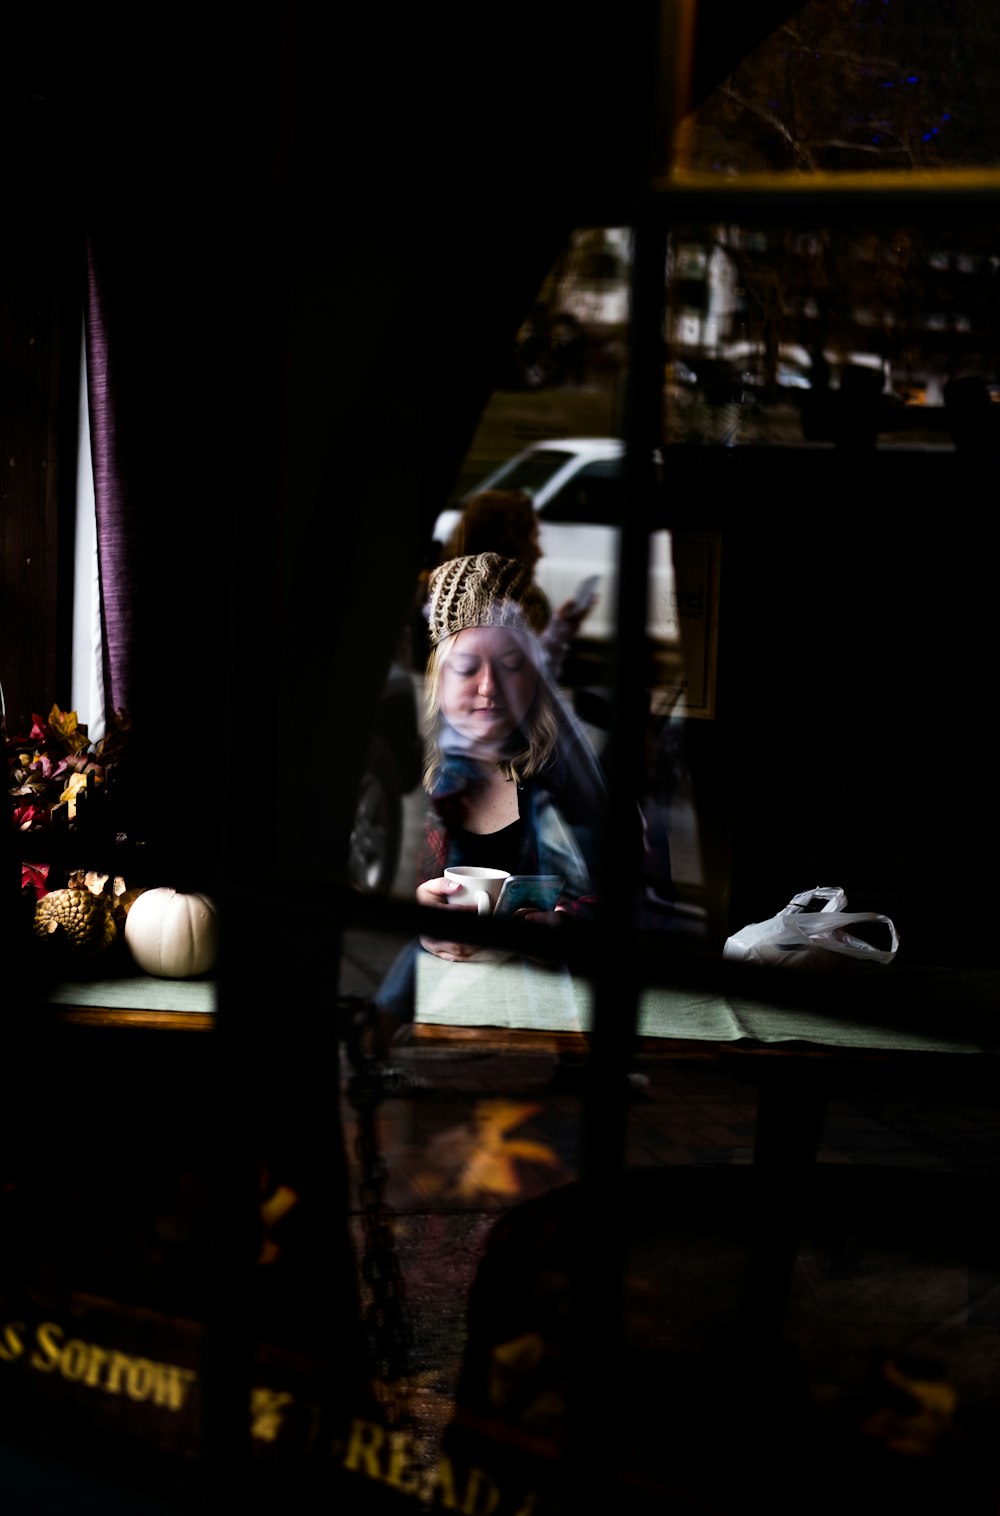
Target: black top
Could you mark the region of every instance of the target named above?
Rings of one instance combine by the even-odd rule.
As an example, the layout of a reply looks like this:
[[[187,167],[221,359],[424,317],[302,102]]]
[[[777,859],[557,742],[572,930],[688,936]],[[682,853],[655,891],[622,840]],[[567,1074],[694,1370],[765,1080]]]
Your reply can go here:
[[[502,869],[509,873],[519,873],[524,871],[523,864],[525,845],[527,840],[524,821],[521,816],[515,821],[495,832],[484,834],[473,833],[460,827],[453,836],[454,850],[454,862],[469,866]]]

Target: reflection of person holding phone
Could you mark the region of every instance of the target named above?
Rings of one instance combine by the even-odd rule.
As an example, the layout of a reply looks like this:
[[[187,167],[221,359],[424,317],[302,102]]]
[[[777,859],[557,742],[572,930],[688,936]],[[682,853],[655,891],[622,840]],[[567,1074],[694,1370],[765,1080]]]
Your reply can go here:
[[[479,865],[519,875],[561,875],[564,887],[553,912],[525,911],[525,920],[564,926],[592,907],[595,837],[604,808],[604,780],[586,736],[551,685],[538,635],[540,616],[526,566],[489,552],[451,559],[434,571],[429,580],[428,628],[431,648],[425,680],[430,754],[424,780],[429,799],[425,844],[418,865],[417,899],[423,904],[445,907],[457,886],[443,876],[446,866]],[[400,1022],[413,1019],[414,948],[404,952],[388,974],[376,998],[384,1017]],[[444,961],[458,961],[475,955],[474,945],[427,937],[422,947]]]

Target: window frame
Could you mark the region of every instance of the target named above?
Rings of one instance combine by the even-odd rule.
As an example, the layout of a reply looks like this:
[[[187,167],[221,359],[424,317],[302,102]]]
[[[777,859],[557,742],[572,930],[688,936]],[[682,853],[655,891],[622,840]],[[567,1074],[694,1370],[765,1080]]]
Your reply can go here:
[[[589,225],[632,226],[634,242],[616,626],[614,647],[610,850],[605,861],[606,878],[628,870],[628,814],[642,777],[640,752],[627,739],[642,726],[649,503],[653,451],[659,446],[666,249],[670,225],[703,219],[723,204],[732,217],[796,219],[804,212],[849,222],[863,217],[931,222],[943,215],[982,219],[1000,203],[1000,179],[981,176],[977,184],[862,182],[661,186],[636,199],[582,207]],[[228,949],[217,976],[220,1012],[212,1032],[221,1076],[213,1116],[217,1146],[217,1251],[213,1261],[213,1333],[209,1345],[206,1461],[210,1480],[227,1487],[246,1454],[245,1396],[249,1381],[248,1344],[239,1309],[253,1245],[250,1221],[255,1203],[246,1142],[255,1118],[236,1074],[259,1028],[243,1013],[256,996],[255,925],[245,912],[254,862],[246,843],[230,836],[224,864]],[[620,945],[634,935],[626,894],[607,896],[594,945],[580,967],[592,976],[595,991],[594,1054],[595,1080],[588,1097],[583,1132],[583,1179],[591,1206],[608,1235],[614,1235],[620,1212],[626,1114],[623,1072],[635,1028],[639,994],[645,984],[699,972],[681,961],[672,968],[621,953]],[[618,1351],[620,1255],[609,1247],[594,1249],[583,1285],[595,1304],[593,1340],[577,1384],[574,1477],[585,1487],[601,1476],[600,1450],[608,1446],[607,1401],[594,1391],[613,1380]],[[427,925],[427,918],[408,903],[365,899],[340,890],[322,898],[335,904],[334,952],[339,935],[352,927],[409,933]],[[316,975],[329,971],[329,940],[297,961],[287,994],[293,1006],[307,1003]],[[299,1007],[293,1018],[304,1045],[336,1062],[339,1036],[331,1023],[320,1025]],[[319,903],[307,913],[312,926],[319,929],[323,910]],[[36,847],[25,838],[10,851],[24,857]],[[242,695],[255,688],[253,678],[242,677],[237,688]],[[330,1133],[330,1164],[336,1167],[336,1138]],[[249,620],[253,607],[244,603],[236,614]],[[238,579],[243,563],[235,559],[230,571]],[[288,932],[287,940],[301,946],[299,934]],[[283,893],[272,876],[275,900]]]

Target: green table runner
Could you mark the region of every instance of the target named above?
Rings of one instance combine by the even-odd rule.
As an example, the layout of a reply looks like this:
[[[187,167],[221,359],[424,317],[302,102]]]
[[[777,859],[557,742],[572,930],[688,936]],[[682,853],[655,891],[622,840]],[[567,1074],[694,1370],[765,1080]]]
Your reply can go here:
[[[844,977],[841,1012],[768,1003],[744,996],[688,989],[647,989],[641,994],[638,1027],[640,1036],[715,1041],[806,1042],[839,1047],[954,1052],[992,1052],[1000,1048],[1000,983],[995,975],[931,969],[899,975],[896,965],[866,967],[865,991],[873,986],[869,975],[897,976],[883,985],[894,993],[873,1011],[870,996],[860,994],[857,976]],[[417,961],[416,1021],[421,1024],[585,1032],[591,1027],[592,995],[590,985],[563,970],[543,968],[520,959],[491,954],[467,963],[447,963],[423,951]]]

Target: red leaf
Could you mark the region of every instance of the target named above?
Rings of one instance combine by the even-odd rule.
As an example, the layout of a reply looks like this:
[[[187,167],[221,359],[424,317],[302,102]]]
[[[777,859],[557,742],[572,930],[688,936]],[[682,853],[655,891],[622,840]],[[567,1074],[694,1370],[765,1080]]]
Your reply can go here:
[[[48,893],[47,881],[50,864],[36,865],[28,863],[22,863],[22,893],[30,889],[34,891],[36,902]]]

